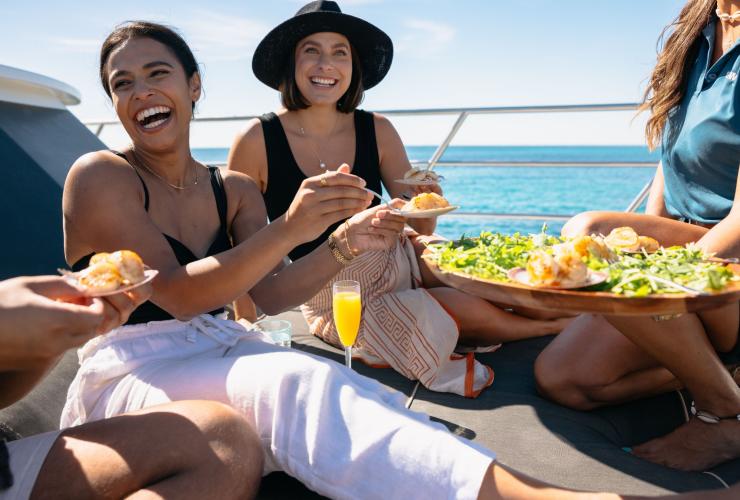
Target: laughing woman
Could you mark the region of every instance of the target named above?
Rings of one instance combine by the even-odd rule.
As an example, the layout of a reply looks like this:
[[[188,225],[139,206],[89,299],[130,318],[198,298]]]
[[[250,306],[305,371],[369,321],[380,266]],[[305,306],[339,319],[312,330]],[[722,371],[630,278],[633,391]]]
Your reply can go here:
[[[607,233],[614,227],[629,225],[640,234],[652,236],[666,246],[695,242],[705,251],[727,257],[740,257],[740,179],[737,172],[740,159],[740,91],[736,83],[740,65],[740,1],[691,0],[683,8],[663,49],[651,79],[644,107],[653,113],[647,124],[647,142],[652,146],[661,145],[662,160],[654,179],[646,215],[596,212],[583,213],[567,223],[562,232],[567,235]],[[740,389],[733,378],[740,360],[740,308],[737,303],[725,307],[672,318],[645,318],[581,316],[545,349],[535,365],[536,377],[542,392],[558,402],[580,409],[590,409],[686,387],[694,398],[696,417],[668,435],[635,448],[634,453],[651,461],[686,470],[701,470],[740,456]]]
[[[269,217],[274,220],[283,213],[305,179],[345,163],[377,193],[384,186],[392,196],[401,197],[405,187],[397,182],[411,168],[398,133],[385,117],[357,109],[365,90],[377,85],[389,71],[393,50],[392,42],[384,32],[364,20],[343,13],[334,1],[318,1],[307,4],[293,17],[273,29],[260,43],[253,57],[253,72],[262,82],[280,92],[284,109],[252,121],[235,141],[229,156],[229,169],[249,174],[261,188]],[[418,258],[409,233],[390,249],[357,256],[348,248],[347,265],[336,278],[360,281],[365,309],[354,355],[373,365],[390,365],[408,378],[420,380],[427,388],[474,397],[492,382],[492,369],[474,360],[472,352],[464,356],[455,354],[456,345],[490,346],[513,340],[559,332],[568,320],[536,320],[507,312],[484,300],[442,285],[430,275]],[[325,285],[301,307],[313,334],[336,346],[341,346],[332,317],[332,284]],[[298,261],[318,248],[330,232],[342,226],[340,221],[328,228],[325,234],[294,249],[289,256]],[[249,292],[263,310],[265,302],[275,303],[274,294],[261,285]],[[419,234],[428,235],[434,231],[436,218],[408,221]],[[420,189],[441,192],[436,185]],[[307,282],[316,268],[308,269]],[[300,280],[292,285],[300,290]]]

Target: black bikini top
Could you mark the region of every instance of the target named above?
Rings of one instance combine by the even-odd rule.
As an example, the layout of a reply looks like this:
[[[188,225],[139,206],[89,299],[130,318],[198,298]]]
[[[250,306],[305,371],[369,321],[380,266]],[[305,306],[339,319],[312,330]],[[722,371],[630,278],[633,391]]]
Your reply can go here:
[[[220,223],[219,231],[209,248],[205,256],[209,256],[217,254],[232,248],[231,240],[228,233],[227,216],[227,200],[222,178],[218,167],[209,166],[210,179],[218,211]],[[126,324],[137,324],[155,321],[174,319],[172,315],[148,300],[137,308],[130,316]],[[200,259],[188,247],[178,240],[164,233],[162,233],[170,245],[180,265],[185,265]],[[72,266],[73,271],[78,271],[88,267],[90,258],[96,253],[94,252],[83,257]],[[149,207],[149,192],[143,179],[135,168],[134,169],[144,189],[144,205],[147,212]],[[223,307],[208,313],[214,315],[224,312]],[[125,155],[119,152],[112,151],[118,156],[129,162]]]

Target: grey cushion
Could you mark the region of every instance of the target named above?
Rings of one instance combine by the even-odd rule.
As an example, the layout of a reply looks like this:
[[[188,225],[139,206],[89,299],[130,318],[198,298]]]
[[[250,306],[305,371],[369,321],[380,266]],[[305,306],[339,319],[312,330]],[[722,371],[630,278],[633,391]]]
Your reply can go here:
[[[12,405],[0,411],[0,430],[8,440],[58,429],[61,414],[65,401],[68,388],[78,368],[77,356],[75,350],[70,350],[62,358],[51,372],[26,397]]]

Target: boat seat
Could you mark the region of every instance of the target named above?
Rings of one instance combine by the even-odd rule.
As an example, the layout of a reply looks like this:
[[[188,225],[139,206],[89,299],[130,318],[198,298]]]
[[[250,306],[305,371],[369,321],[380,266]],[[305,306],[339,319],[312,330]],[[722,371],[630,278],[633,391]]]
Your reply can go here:
[[[485,445],[495,451],[500,462],[541,480],[577,489],[611,491],[623,494],[651,495],[723,487],[723,482],[731,485],[740,481],[740,460],[725,463],[705,473],[686,473],[649,463],[631,455],[622,449],[668,432],[685,421],[682,396],[676,392],[623,405],[587,412],[573,411],[540,398],[536,393],[533,374],[534,359],[551,338],[541,338],[511,343],[493,353],[477,355],[478,359],[494,368],[495,378],[492,386],[475,399],[429,391],[421,386],[416,393],[410,409],[427,413],[457,434]],[[40,385],[22,400],[0,412],[0,433],[11,439],[51,430],[57,427],[67,388],[77,368],[76,354],[70,350]],[[293,347],[343,362],[343,353],[311,335],[300,312],[295,310],[277,316],[293,323]],[[321,497],[283,473],[272,473],[264,479],[258,498],[266,500],[279,498],[312,499]],[[358,362],[352,366],[358,371],[410,396],[416,384],[392,370],[372,368]]]

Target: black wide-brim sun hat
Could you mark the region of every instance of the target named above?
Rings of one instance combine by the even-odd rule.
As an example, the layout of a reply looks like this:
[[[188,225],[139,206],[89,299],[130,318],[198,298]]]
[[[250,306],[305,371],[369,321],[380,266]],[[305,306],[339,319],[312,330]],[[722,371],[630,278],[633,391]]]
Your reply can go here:
[[[323,32],[333,32],[342,34],[348,39],[358,54],[363,76],[362,82],[365,90],[378,84],[385,76],[390,68],[393,56],[393,43],[386,33],[363,19],[342,13],[336,2],[322,0],[311,2],[300,9],[294,16],[271,30],[259,44],[253,56],[252,67],[255,76],[268,86],[278,90],[290,57],[294,57],[295,46],[300,40],[314,33]]]

